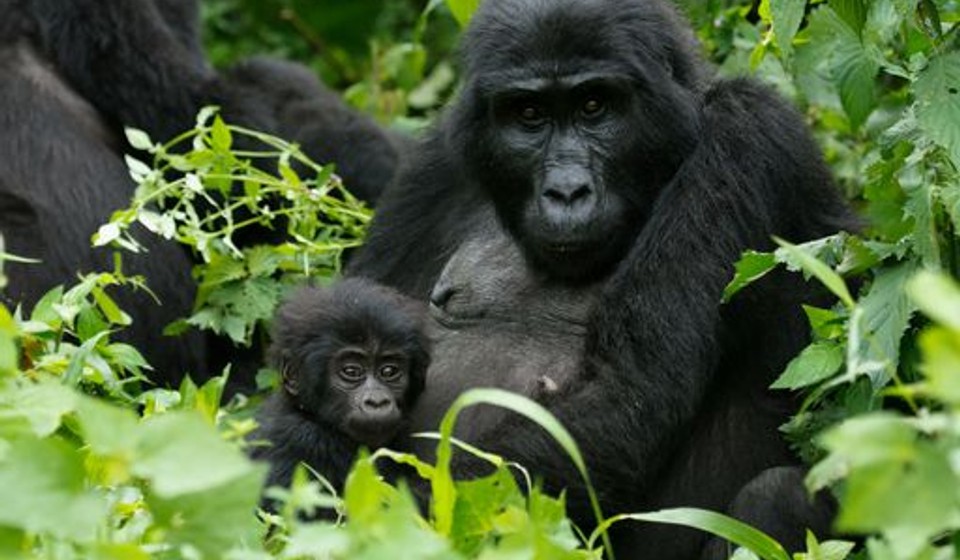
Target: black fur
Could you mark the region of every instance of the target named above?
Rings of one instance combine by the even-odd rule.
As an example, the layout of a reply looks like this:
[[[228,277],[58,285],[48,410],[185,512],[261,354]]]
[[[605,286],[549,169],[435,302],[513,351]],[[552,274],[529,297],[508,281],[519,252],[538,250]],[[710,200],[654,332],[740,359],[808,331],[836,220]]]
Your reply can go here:
[[[345,424],[352,410],[351,395],[330,389],[329,378],[333,358],[337,351],[350,346],[364,347],[375,353],[388,351],[401,352],[409,361],[407,388],[397,400],[401,422],[383,428],[392,434],[398,431],[422,391],[429,361],[429,342],[424,333],[422,306],[388,288],[358,279],[347,279],[329,288],[303,288],[292,296],[277,312],[272,344],[269,354],[271,366],[284,373],[284,386],[265,402],[258,415],[260,426],[251,439],[269,441],[270,445],[252,447],[252,457],[270,462],[267,485],[289,485],[293,471],[300,462],[306,463],[323,475],[338,489],[342,489],[349,468],[360,445],[377,448],[383,441],[359,441]],[[384,434],[374,434],[380,440]]]
[[[487,0],[474,18],[464,44],[465,72],[461,96],[423,141],[393,187],[383,197],[367,244],[349,272],[383,282],[421,300],[435,293],[448,259],[488,236],[481,224],[490,204],[523,255],[514,266],[533,270],[519,288],[507,281],[499,298],[482,298],[475,321],[492,333],[517,319],[498,313],[532,283],[544,289],[567,285],[594,299],[584,320],[575,375],[547,397],[530,388],[570,430],[582,449],[606,514],[694,505],[724,511],[746,484],[769,468],[796,463],[776,430],[797,406],[790,395],[768,391],[768,385],[808,340],[808,328],[799,304],[819,293],[794,275],[772,274],[726,307],[719,302],[737,259],[744,249],[770,249],[772,234],[798,242],[857,227],[800,115],[766,87],[747,79],[717,80],[695,52],[691,33],[667,3],[647,0]],[[543,476],[549,489],[567,488],[571,516],[585,529],[593,523],[582,485],[569,460],[543,430],[512,417],[472,439],[479,446],[517,461]],[[463,349],[465,368],[440,359],[428,374],[427,390],[411,417],[414,427],[436,416],[460,390],[492,380],[488,365],[503,353],[492,342]],[[655,525],[623,525],[614,532],[620,557],[671,559],[699,558],[706,537],[694,531]],[[596,76],[607,111],[584,125],[566,113],[545,125],[537,111],[525,111],[523,94],[517,111],[511,112],[511,89],[532,88],[545,113],[564,107]],[[450,329],[450,311],[435,297],[436,330]],[[503,274],[479,263],[472,270],[476,285]],[[524,325],[525,335],[549,345],[554,334],[538,335],[536,321]],[[558,201],[555,190],[579,191],[589,194]],[[477,467],[463,458],[458,471],[468,477]],[[513,381],[512,386],[538,387],[527,379]],[[434,355],[447,353],[441,336]],[[556,352],[569,353],[569,342]]]
[[[322,162],[335,160],[346,185],[372,203],[392,175],[405,139],[383,131],[371,120],[355,113],[300,66],[258,58],[220,73],[210,68],[200,48],[197,0],[0,0],[0,62],[4,78],[0,88],[0,155],[0,231],[12,253],[44,260],[40,265],[8,264],[11,283],[5,294],[6,301],[31,307],[40,295],[57,284],[74,282],[76,272],[112,269],[112,251],[89,248],[89,238],[113,211],[126,205],[134,189],[123,162],[126,147],[121,127],[132,126],[146,130],[154,140],[163,141],[193,126],[197,111],[204,105],[218,104],[231,122],[299,141],[307,154]],[[190,257],[178,248],[152,240],[145,234],[150,255],[124,255],[125,273],[143,274],[163,305],[158,307],[147,294],[120,296],[120,303],[135,319],[126,335],[158,370],[150,378],[161,384],[178,382],[187,371],[200,379],[220,372],[231,347],[221,339],[209,350],[196,332],[177,339],[160,336],[164,325],[190,313],[193,294]],[[252,371],[234,369],[233,386],[252,386]],[[245,358],[246,363],[260,363],[258,355]]]
[[[58,284],[73,285],[78,273],[113,270],[112,250],[90,248],[90,237],[109,217],[112,211],[126,205],[134,189],[122,157],[122,138],[81,92],[74,88],[35,45],[36,26],[26,12],[11,4],[3,10],[5,22],[0,27],[0,128],[0,229],[10,253],[42,260],[41,264],[5,263],[10,283],[0,298],[11,307],[22,302],[29,310],[41,295]],[[136,346],[156,369],[150,376],[159,382],[179,379],[184,373],[205,374],[207,361],[204,336],[193,332],[177,338],[161,336],[164,326],[190,312],[194,294],[190,258],[179,248],[151,236],[141,235],[150,254],[124,254],[123,263],[126,275],[143,274],[163,305],[158,305],[149,294],[125,289],[111,292],[120,306],[133,316],[134,325],[116,337]]]

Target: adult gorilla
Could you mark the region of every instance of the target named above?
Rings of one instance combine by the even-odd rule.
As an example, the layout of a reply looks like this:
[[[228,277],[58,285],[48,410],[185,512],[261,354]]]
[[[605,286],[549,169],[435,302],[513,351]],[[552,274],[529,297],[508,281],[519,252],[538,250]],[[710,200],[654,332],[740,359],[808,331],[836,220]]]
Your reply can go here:
[[[414,425],[429,425],[461,389],[496,383],[519,388],[539,399],[568,427],[582,448],[606,513],[682,505],[727,509],[775,531],[787,523],[770,493],[797,481],[796,471],[770,469],[796,463],[776,431],[795,406],[790,397],[766,390],[785,364],[806,342],[808,328],[798,305],[816,292],[792,275],[772,275],[724,308],[719,303],[736,258],[747,248],[769,249],[773,234],[798,242],[856,227],[800,117],[771,91],[749,80],[714,80],[696,53],[693,35],[668,4],[654,0],[486,0],[465,36],[463,92],[382,199],[368,243],[352,265],[351,274],[370,277],[433,303],[438,339],[425,393],[414,412]],[[470,431],[473,443],[530,467],[553,489],[568,488],[571,518],[589,527],[590,514],[579,479],[566,456],[540,428],[512,416],[499,425]],[[634,525],[615,535],[618,550],[631,556],[666,559],[699,557],[705,537],[683,529]],[[538,359],[529,352],[511,353],[501,334],[508,327],[521,331],[527,348],[532,340],[567,355],[558,388],[535,381],[552,373],[524,366]],[[537,313],[518,321],[525,311],[508,307],[532,293],[541,294]],[[491,333],[486,343],[458,334],[479,324]],[[489,381],[491,364],[523,379]],[[513,258],[496,236],[501,226],[518,249]],[[492,234],[484,218],[491,204],[499,223]],[[475,472],[469,459],[458,464],[461,474]],[[778,531],[795,545],[800,532]],[[786,509],[804,510],[803,500],[793,500]],[[561,313],[549,313],[551,298]]]

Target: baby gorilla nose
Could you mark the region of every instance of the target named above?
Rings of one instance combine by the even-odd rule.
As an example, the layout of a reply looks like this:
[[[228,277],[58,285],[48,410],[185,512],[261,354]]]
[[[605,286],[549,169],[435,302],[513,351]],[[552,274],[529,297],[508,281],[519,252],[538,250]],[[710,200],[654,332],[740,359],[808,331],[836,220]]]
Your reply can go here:
[[[363,400],[362,404],[363,408],[369,411],[376,411],[387,408],[393,403],[393,399],[387,395],[368,395]]]

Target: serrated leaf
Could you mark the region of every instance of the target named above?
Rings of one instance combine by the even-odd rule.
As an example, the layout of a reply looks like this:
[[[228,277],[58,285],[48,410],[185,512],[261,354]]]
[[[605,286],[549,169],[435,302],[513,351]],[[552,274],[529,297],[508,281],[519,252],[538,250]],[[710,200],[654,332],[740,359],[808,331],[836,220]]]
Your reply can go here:
[[[827,265],[799,247],[776,237],[776,243],[801,267],[804,272],[815,277],[848,307],[853,307],[854,301],[843,279]]]
[[[837,344],[829,341],[819,341],[809,346],[790,362],[782,375],[771,385],[771,389],[798,389],[812,385],[831,377],[839,371],[844,362],[845,357],[843,348]]]
[[[939,145],[945,148],[956,165],[960,168],[960,52],[951,52],[932,59],[925,70],[921,72],[914,84],[914,92],[917,103],[917,118],[922,129]]]
[[[885,386],[900,360],[900,343],[916,308],[907,296],[906,287],[915,269],[913,262],[905,262],[895,266],[885,268],[878,272],[869,291],[860,299],[859,306],[863,311],[860,356],[861,361],[888,364],[881,374],[872,375],[873,386],[877,388]]]
[[[913,249],[918,255],[925,266],[936,269],[940,268],[941,262],[938,231],[934,214],[936,205],[935,192],[931,185],[920,177],[912,177],[909,182],[905,176],[902,180],[902,187],[908,198],[903,207],[905,215],[913,219],[912,230]]]
[[[777,263],[774,253],[762,253],[754,251],[747,251],[742,255],[740,259],[735,265],[735,273],[734,277],[724,290],[722,302],[727,302],[738,292],[747,286],[764,276],[774,268],[776,267]]]

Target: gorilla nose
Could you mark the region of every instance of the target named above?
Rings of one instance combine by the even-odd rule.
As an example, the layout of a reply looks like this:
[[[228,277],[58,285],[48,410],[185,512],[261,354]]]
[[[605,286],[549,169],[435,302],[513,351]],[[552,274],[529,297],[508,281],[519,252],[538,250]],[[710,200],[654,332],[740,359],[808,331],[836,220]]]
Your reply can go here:
[[[549,202],[562,205],[571,206],[579,202],[584,201],[592,195],[592,189],[589,184],[581,183],[571,183],[569,184],[555,184],[545,189],[543,196]]]
[[[379,411],[389,407],[393,400],[388,396],[384,395],[382,396],[367,396],[363,401],[364,408],[371,411]]]

